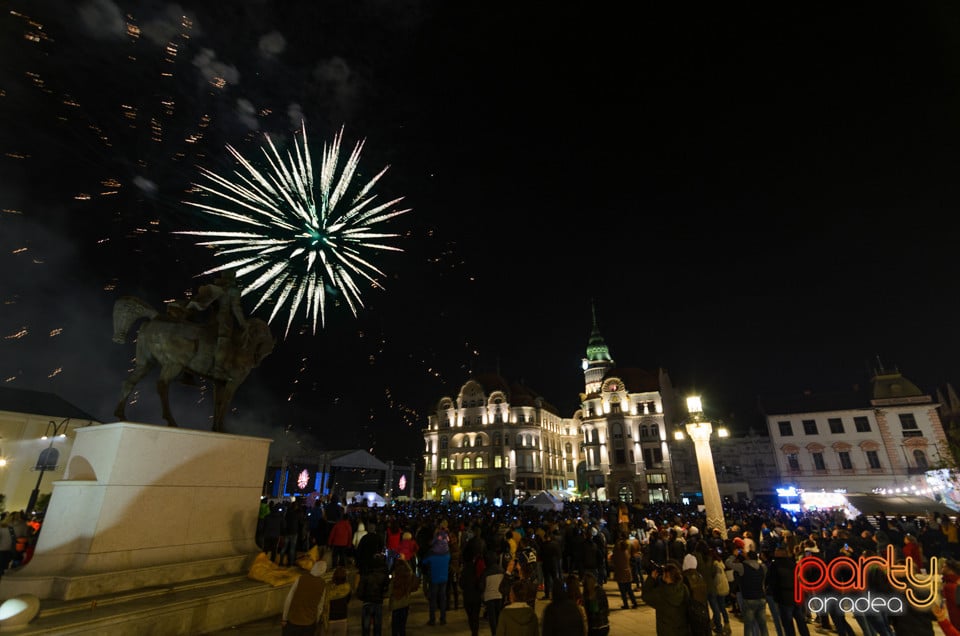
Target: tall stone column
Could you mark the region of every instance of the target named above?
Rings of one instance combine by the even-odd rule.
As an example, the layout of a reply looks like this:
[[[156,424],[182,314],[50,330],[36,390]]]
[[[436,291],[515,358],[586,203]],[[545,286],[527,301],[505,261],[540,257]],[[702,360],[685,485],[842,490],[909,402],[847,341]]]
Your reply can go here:
[[[722,537],[726,537],[725,519],[710,444],[712,429],[711,423],[698,421],[686,424],[686,431],[694,443],[698,466],[701,486],[706,512],[708,530],[719,528]]]

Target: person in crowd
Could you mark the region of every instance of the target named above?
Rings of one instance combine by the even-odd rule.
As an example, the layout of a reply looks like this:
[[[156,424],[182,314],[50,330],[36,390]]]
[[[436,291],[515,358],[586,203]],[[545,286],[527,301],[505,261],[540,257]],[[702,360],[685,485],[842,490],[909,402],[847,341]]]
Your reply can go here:
[[[333,563],[334,567],[345,567],[352,545],[353,528],[349,518],[347,516],[343,516],[336,521],[330,531],[328,538],[328,545],[332,548]]]
[[[397,519],[395,517],[390,519],[387,525],[384,538],[388,569],[392,571],[395,562],[399,557],[399,545],[402,538],[403,532]]]
[[[458,578],[462,591],[463,603],[472,636],[479,636],[481,608],[483,596],[483,570],[485,566],[483,556],[470,551],[464,554],[461,574]]]
[[[793,541],[786,541],[784,545],[777,546],[768,565],[767,592],[774,599],[778,611],[774,616],[774,620],[779,620],[783,633],[787,636],[810,636],[803,605],[794,599],[797,560],[793,556]]]
[[[419,547],[413,537],[411,532],[407,531],[403,533],[402,538],[398,545],[397,550],[400,557],[410,563],[415,572],[418,566],[417,559],[419,551]]]
[[[463,567],[462,554],[462,547],[460,541],[460,533],[456,529],[448,530],[447,539],[450,558],[447,586],[447,600],[448,606],[452,599],[454,610],[459,609],[461,584],[460,586],[460,579]]]
[[[394,562],[387,593],[388,605],[391,615],[391,636],[406,636],[406,628],[409,611],[415,592],[419,589],[420,585],[409,562],[403,559],[399,559]]]
[[[365,525],[366,530],[364,535],[360,538],[354,549],[355,560],[358,571],[358,575],[362,576],[368,572],[377,556],[384,556],[384,552],[385,548],[383,538],[377,531],[376,523],[369,519]],[[383,567],[387,567],[386,560],[384,559]]]
[[[756,551],[745,552],[744,559],[733,563],[734,576],[738,582],[742,604],[741,609],[745,635],[750,635],[756,628],[760,636],[767,636],[766,605],[765,583],[767,568],[758,558]]]
[[[645,602],[655,610],[656,636],[671,636],[677,634],[688,634],[690,629],[688,620],[687,607],[689,603],[690,593],[683,581],[683,577],[679,567],[674,563],[669,563],[659,568],[652,569],[642,586],[642,596]]]
[[[626,533],[621,531],[618,539],[614,546],[612,554],[612,561],[613,577],[617,584],[622,602],[621,609],[636,609],[638,605],[632,586],[634,577],[631,565],[631,555]]]
[[[960,604],[958,604],[958,584],[960,584],[960,563],[952,558],[945,558],[942,563],[942,588],[941,595],[944,600],[944,605],[950,621],[954,627],[960,628]]]
[[[596,575],[588,571],[583,578],[583,603],[587,618],[588,628],[588,636],[607,636],[610,630],[609,617],[609,608],[606,594]]]
[[[11,522],[9,514],[6,514],[0,522],[0,578],[6,573],[14,559],[17,539],[16,532]]]
[[[439,609],[439,625],[446,625],[447,605],[447,586],[449,571],[450,554],[448,546],[439,545],[435,542],[436,549],[429,552],[423,560],[423,576],[429,577],[428,595],[429,601],[429,615],[428,626],[436,625],[437,613]]]
[[[548,530],[544,534],[538,557],[544,588],[544,600],[550,600],[552,592],[558,582],[562,583],[562,553],[561,548],[552,531]]]
[[[310,573],[302,574],[291,586],[284,603],[281,620],[282,636],[315,636],[320,623],[325,605],[327,583],[322,578],[327,568],[326,561],[319,561],[312,566]]]
[[[290,567],[296,565],[297,556],[301,526],[302,526],[302,510],[299,502],[294,501],[285,506],[284,517],[283,550],[278,557],[278,564]]]
[[[552,601],[543,611],[541,624],[543,636],[565,635],[570,636],[587,636],[587,622],[586,615],[582,606],[579,602],[580,598],[578,581],[575,575],[571,575],[573,581],[556,580],[552,594]],[[572,583],[574,588],[568,587]]]
[[[366,569],[359,579],[356,588],[356,597],[362,601],[361,616],[362,635],[369,636],[381,636],[382,632],[383,608],[384,599],[387,595],[390,579],[386,567],[385,556],[381,553],[376,553],[372,557]]]
[[[509,592],[509,602],[501,611],[495,636],[540,636],[539,620],[535,611],[530,605],[528,596],[529,588],[520,581],[515,581]]]
[[[491,635],[495,636],[498,624],[499,616],[503,606],[503,596],[499,589],[504,578],[504,571],[495,552],[491,550],[483,557],[486,565],[482,578],[483,586],[483,600],[489,625],[491,630]]]
[[[280,553],[280,547],[285,531],[286,526],[284,514],[279,505],[273,502],[270,506],[270,511],[264,520],[263,553],[269,553],[271,562],[279,563]]]
[[[331,580],[331,584],[326,591],[325,610],[322,615],[323,629],[323,636],[346,636],[348,628],[348,605],[352,595],[351,587],[348,581],[346,567],[338,566],[334,570]]]

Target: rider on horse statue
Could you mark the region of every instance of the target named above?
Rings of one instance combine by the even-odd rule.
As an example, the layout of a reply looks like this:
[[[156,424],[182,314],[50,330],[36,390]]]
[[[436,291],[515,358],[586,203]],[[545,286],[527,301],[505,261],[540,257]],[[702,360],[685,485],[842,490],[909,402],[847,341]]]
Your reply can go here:
[[[235,327],[234,318],[241,329],[245,330],[247,326],[247,321],[241,305],[241,291],[237,285],[235,272],[226,269],[213,283],[204,285],[199,288],[196,296],[186,306],[186,310],[201,311],[205,310],[216,301],[217,340],[214,355],[214,366],[213,373],[214,377],[222,377],[229,380],[228,373],[224,363],[231,345],[231,337]]]

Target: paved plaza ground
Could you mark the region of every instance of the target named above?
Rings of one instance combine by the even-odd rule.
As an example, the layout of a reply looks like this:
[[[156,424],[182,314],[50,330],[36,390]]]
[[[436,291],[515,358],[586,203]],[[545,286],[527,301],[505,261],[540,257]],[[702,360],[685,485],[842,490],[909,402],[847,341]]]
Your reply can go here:
[[[608,582],[605,587],[610,607],[611,636],[656,636],[655,612],[652,608],[641,603],[640,608],[623,610],[616,583]],[[407,635],[412,636],[471,636],[464,609],[452,610],[447,614],[447,625],[427,626],[428,614],[428,604],[423,594],[417,593],[412,604],[407,626]],[[278,636],[281,631],[278,615],[269,618],[228,628],[210,633],[217,636]],[[352,600],[349,607],[350,611],[348,635],[360,636],[361,601]],[[732,636],[739,636],[743,633],[742,622],[731,615]],[[390,635],[389,613],[385,611],[382,636]],[[489,625],[482,620],[480,636],[491,636]],[[768,612],[768,636],[776,636],[776,631]],[[540,616],[549,601],[537,601],[536,610]],[[810,625],[811,636],[817,635],[814,625]],[[857,636],[862,635],[857,626],[853,625]],[[543,636],[565,636],[560,634]],[[937,627],[935,633],[940,633]]]

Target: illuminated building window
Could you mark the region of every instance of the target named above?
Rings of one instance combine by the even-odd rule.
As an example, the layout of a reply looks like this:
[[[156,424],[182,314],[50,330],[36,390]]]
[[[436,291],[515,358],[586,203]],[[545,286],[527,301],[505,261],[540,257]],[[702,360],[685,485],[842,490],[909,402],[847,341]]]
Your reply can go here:
[[[484,457],[480,456],[476,458],[476,467],[477,469],[481,469],[484,467],[484,463],[483,458]]]
[[[869,450],[871,451],[866,451],[866,455],[869,467],[872,469],[880,469],[881,467],[878,452],[874,450]]]
[[[855,429],[858,432],[870,432],[871,429],[868,417],[864,416],[858,416],[854,417]]]
[[[498,455],[494,455],[494,467],[497,468],[501,468],[502,466],[502,456]]]
[[[828,423],[830,430],[830,434],[844,434],[844,427],[841,418],[829,418]]]
[[[471,469],[472,467],[472,463],[470,458],[466,456],[463,460],[463,469]]]
[[[504,459],[504,468],[510,468],[510,463],[509,456],[505,456]]]
[[[448,462],[447,458],[443,457],[445,458],[440,458],[440,470],[447,470],[448,466]]]
[[[778,422],[779,431],[780,435],[785,437],[793,435],[792,426],[791,422],[787,421]]]
[[[818,433],[817,425],[815,420],[803,420],[802,423],[805,435],[817,435]]]

